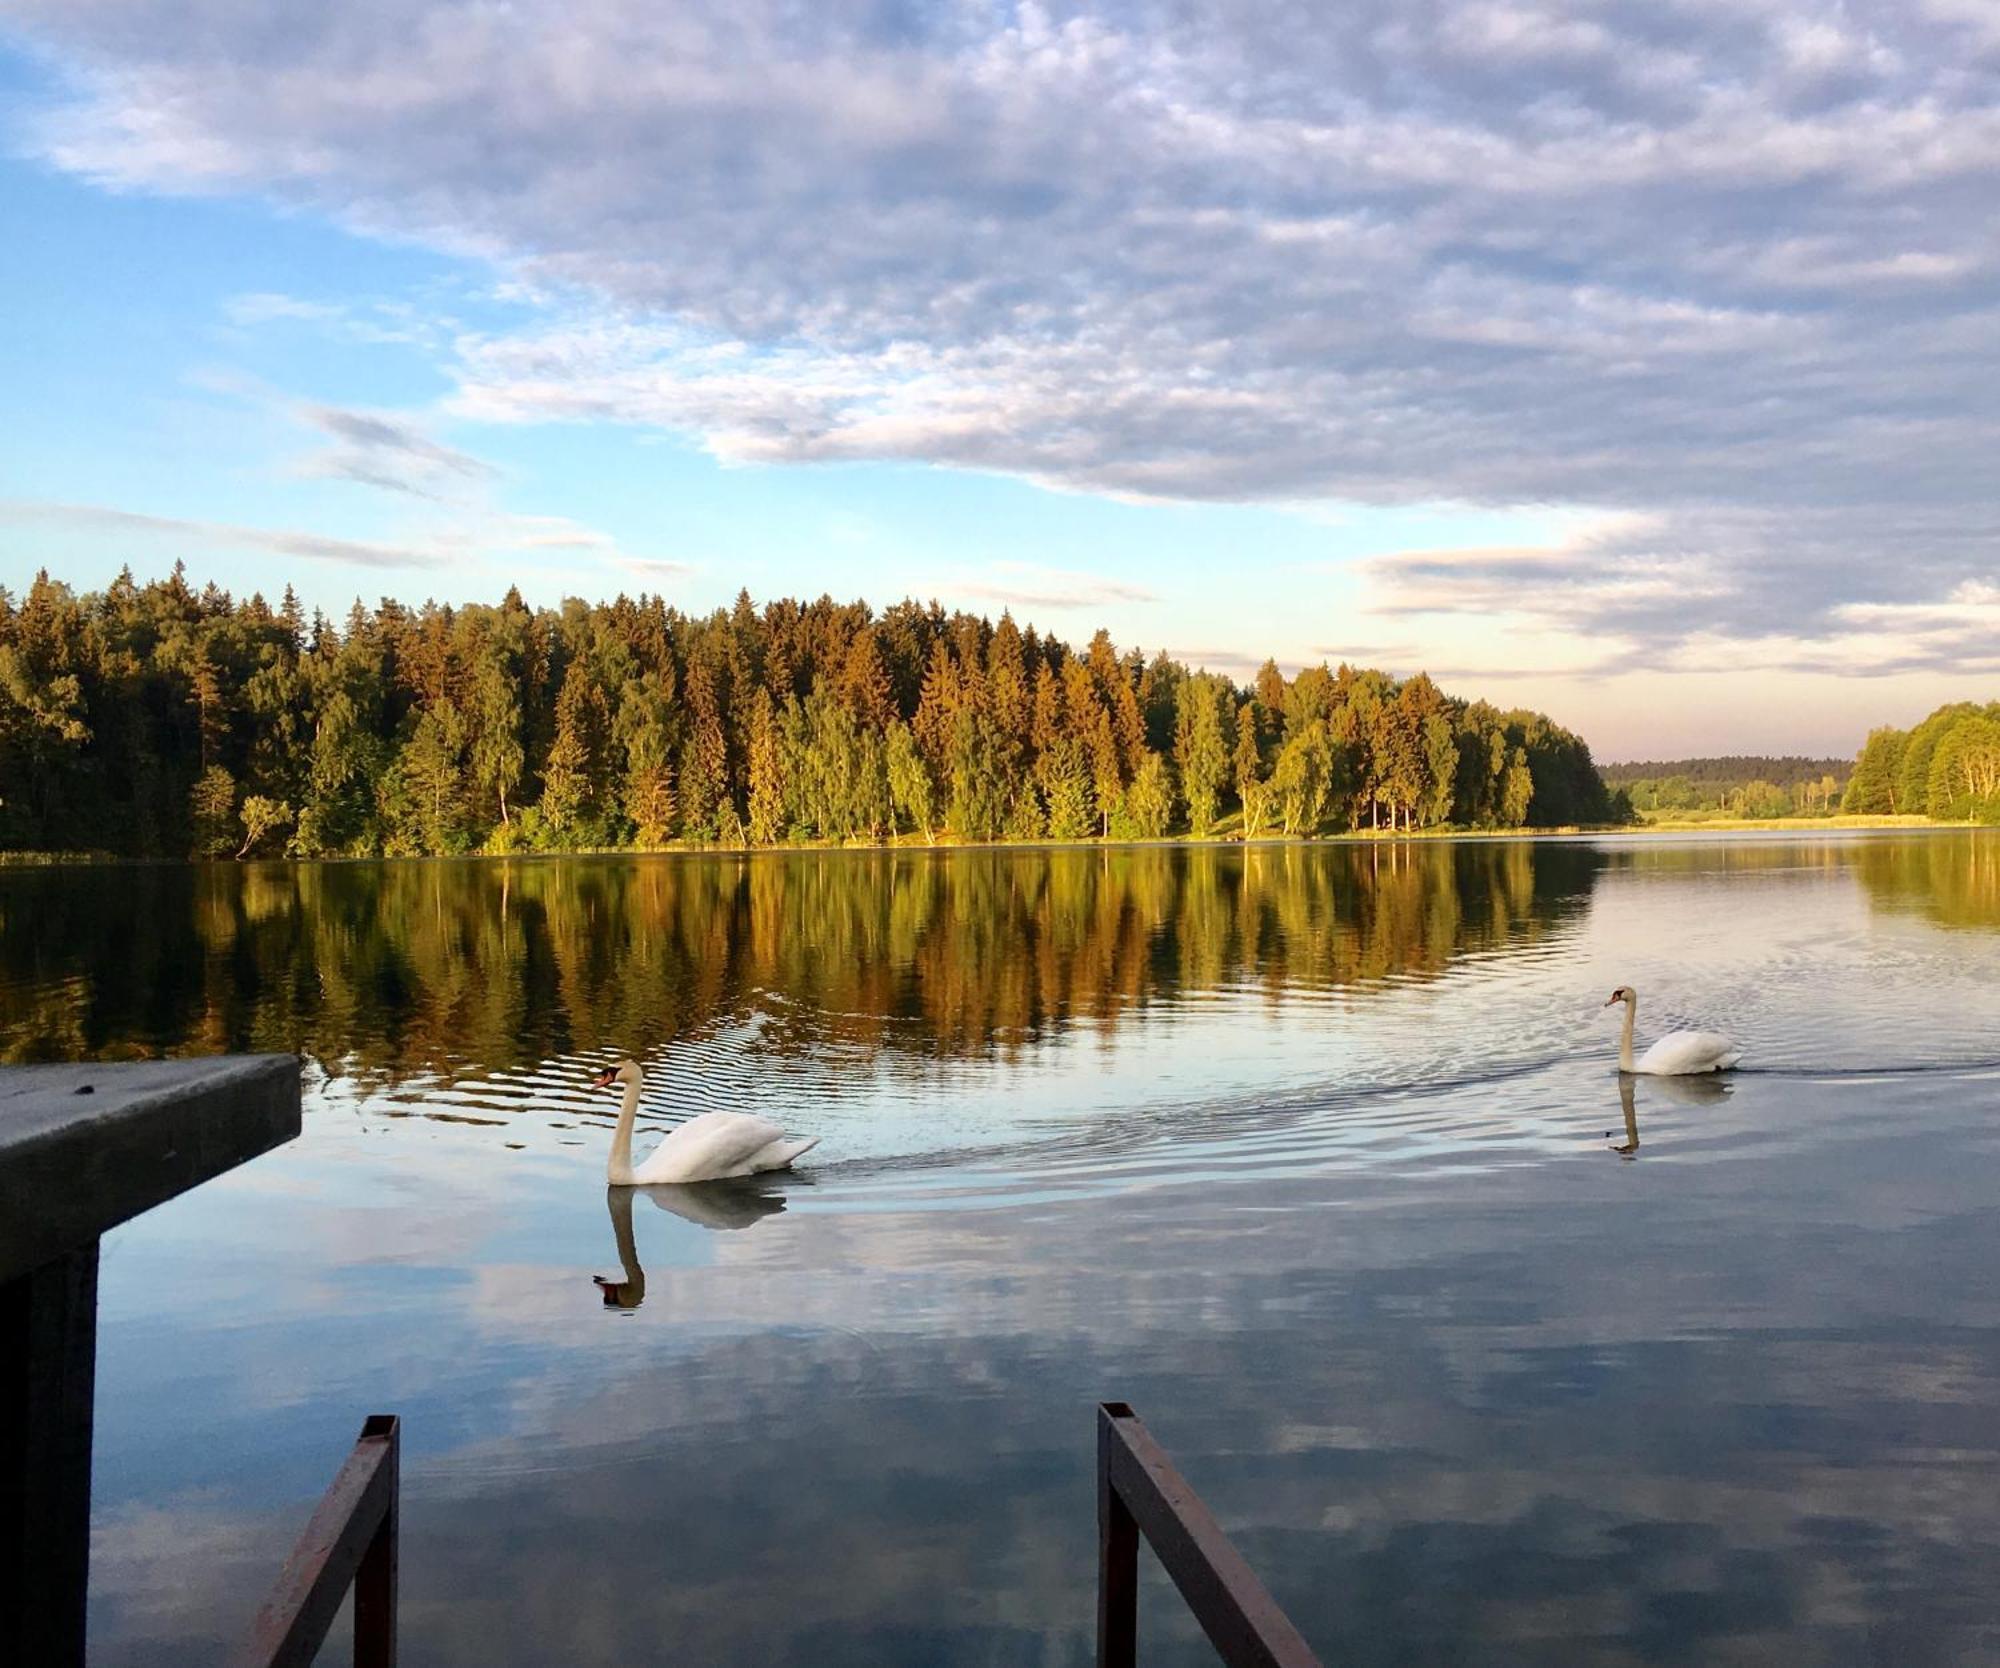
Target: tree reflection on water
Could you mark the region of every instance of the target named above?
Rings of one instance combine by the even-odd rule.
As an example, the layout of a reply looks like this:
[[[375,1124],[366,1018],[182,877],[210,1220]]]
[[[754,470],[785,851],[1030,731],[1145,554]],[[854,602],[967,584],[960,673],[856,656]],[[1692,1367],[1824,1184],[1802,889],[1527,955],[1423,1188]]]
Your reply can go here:
[[[398,863],[205,865],[20,871],[0,877],[0,1046],[9,1060],[296,1049],[331,1075],[367,1079],[550,1059],[614,1035],[647,1047],[759,1012],[803,1047],[1004,1056],[1078,1019],[1106,1027],[1157,999],[1246,986],[1278,993],[1436,975],[1462,953],[1532,944],[1585,903],[1603,856],[1586,845],[1521,841],[1379,845],[866,852]]]

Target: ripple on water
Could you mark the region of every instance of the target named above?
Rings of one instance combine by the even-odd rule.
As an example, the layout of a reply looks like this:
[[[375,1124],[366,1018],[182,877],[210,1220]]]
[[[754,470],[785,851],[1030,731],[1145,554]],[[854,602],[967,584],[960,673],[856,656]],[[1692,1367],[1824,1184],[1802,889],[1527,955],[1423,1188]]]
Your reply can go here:
[[[1087,1101],[1074,1094],[1070,1060],[1054,1060],[1045,1075],[1067,1093],[1026,1094],[1004,1073],[952,1074],[933,1085],[895,1073],[857,1082],[806,1059],[761,1060],[709,1038],[700,1047],[663,1049],[641,1113],[641,1143],[699,1112],[733,1105],[822,1136],[811,1170],[826,1204],[1086,1191],[1312,1170],[1395,1171],[1419,1165],[1532,1163],[1572,1149],[1596,1124],[1618,1120],[1617,1086],[1608,1047],[1552,1049],[1472,1070],[1447,1051],[1405,1059],[1391,1072],[1379,1057],[1353,1074],[1266,1081],[1252,1089],[1186,1094],[1158,1079]],[[512,1131],[527,1123],[608,1144],[615,1108],[610,1093],[582,1087],[603,1056],[561,1057],[521,1071],[451,1081],[407,1082],[376,1102],[381,1111]],[[1829,1083],[2000,1072],[1998,1056],[1984,1061],[1905,1061],[1846,1067],[1757,1066],[1739,1074],[1747,1088],[1759,1077]],[[1669,1102],[1676,1086],[1641,1080],[1641,1100]],[[1755,1145],[1782,1144],[1796,1135],[1778,1130],[1755,1136]]]
[[[1620,1120],[1613,1065],[1618,1022],[1602,994],[1619,982],[1641,989],[1640,1042],[1680,1025],[1724,1031],[1744,1045],[1743,1095],[1767,1079],[1828,1085],[2000,1070],[2000,936],[1943,932],[1917,915],[1876,912],[1840,872],[1817,862],[1688,872],[1645,852],[1538,937],[1444,934],[1439,953],[1364,976],[1354,942],[1324,931],[1183,984],[1173,977],[1083,1010],[1063,1007],[946,1041],[926,1006],[867,1013],[763,982],[741,992],[740,1010],[647,1048],[641,1143],[692,1114],[740,1107],[822,1138],[811,1162],[823,1202],[1112,1188],[1301,1169],[1388,1171],[1420,1165],[1541,1163]],[[451,1072],[407,1076],[362,1097],[366,1110],[452,1124],[451,1137],[533,1149],[542,1130],[593,1158],[610,1131],[617,1101],[587,1082],[615,1053],[589,1048],[510,1067],[453,1060]],[[1795,1131],[1738,1127],[1725,1103],[1679,1152],[1688,1158],[1799,1138]],[[1647,1086],[1640,1103],[1673,1107],[1667,1089]]]

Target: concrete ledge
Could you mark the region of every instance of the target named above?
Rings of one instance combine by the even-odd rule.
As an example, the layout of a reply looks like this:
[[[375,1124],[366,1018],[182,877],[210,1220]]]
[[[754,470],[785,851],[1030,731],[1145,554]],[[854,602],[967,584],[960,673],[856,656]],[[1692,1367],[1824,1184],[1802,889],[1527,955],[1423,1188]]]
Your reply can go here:
[[[0,1068],[0,1284],[90,1242],[125,1220],[297,1136],[301,1126],[300,1062],[289,1054],[106,1064],[71,1064]]]

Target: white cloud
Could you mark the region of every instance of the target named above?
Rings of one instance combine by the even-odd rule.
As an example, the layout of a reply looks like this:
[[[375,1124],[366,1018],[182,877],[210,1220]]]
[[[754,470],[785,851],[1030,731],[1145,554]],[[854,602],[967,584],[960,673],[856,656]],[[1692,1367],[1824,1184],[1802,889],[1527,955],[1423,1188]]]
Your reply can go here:
[[[33,135],[51,162],[124,189],[260,191],[379,232],[485,258],[534,323],[455,332],[443,353],[460,416],[487,421],[616,421],[695,434],[729,463],[894,459],[1014,473],[1061,488],[1150,499],[1624,505],[1659,529],[1610,576],[1549,563],[1511,573],[1514,602],[1568,628],[1626,636],[1658,655],[1704,632],[1748,642],[1832,640],[1860,629],[1842,606],[1932,603],[1995,564],[1988,481],[2000,420],[1989,394],[2000,362],[2000,243],[1988,208],[2000,184],[2000,93],[1991,20],[1962,0],[1555,6],[1533,0],[1357,1],[1334,22],[1265,0],[996,6],[517,0],[314,7],[295,0],[12,0],[15,24],[71,70],[82,93]],[[239,323],[303,319],[315,304],[245,296]]]
[[[426,565],[489,555],[584,555],[624,565],[628,561],[615,535],[564,516],[508,510],[495,501],[500,472],[485,460],[432,438],[427,414],[354,408],[291,399],[253,379],[207,372],[192,379],[196,385],[227,398],[240,399],[324,436],[329,443],[292,461],[290,472],[302,478],[340,481],[418,501],[416,529],[394,546]],[[90,514],[127,517],[130,523],[157,522],[157,530],[182,524],[110,510],[90,510]],[[329,555],[344,549],[371,550],[375,546],[326,541]],[[310,316],[283,308],[277,317]],[[664,571],[678,564],[653,564]]]

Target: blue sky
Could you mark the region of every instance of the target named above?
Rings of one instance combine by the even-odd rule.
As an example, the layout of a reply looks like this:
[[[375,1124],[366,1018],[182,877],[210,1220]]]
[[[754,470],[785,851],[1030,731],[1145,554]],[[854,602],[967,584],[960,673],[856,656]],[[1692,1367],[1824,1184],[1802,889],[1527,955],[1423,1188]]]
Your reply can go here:
[[[0,0],[0,103],[4,101],[0,582],[16,589],[44,565],[82,587],[185,557],[194,576],[342,610],[355,595],[453,599],[656,591],[690,610],[779,593],[926,597],[1173,652],[1243,676],[1260,660],[1361,659],[1557,713],[1607,757],[1728,749],[1850,750],[1867,726],[1991,689],[2000,670],[2000,566],[1987,491],[2000,311],[1985,213],[2000,162],[2000,30],[1965,6],[1563,7],[1467,0],[1423,12],[1356,3],[1318,34],[1264,5],[762,5],[360,4],[332,15],[285,0]]]

